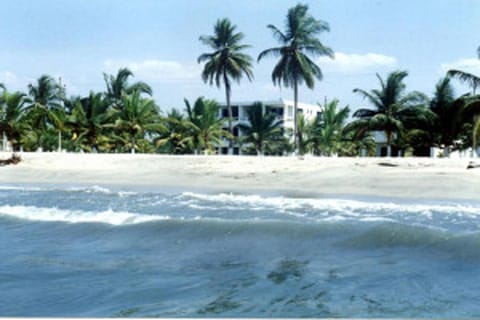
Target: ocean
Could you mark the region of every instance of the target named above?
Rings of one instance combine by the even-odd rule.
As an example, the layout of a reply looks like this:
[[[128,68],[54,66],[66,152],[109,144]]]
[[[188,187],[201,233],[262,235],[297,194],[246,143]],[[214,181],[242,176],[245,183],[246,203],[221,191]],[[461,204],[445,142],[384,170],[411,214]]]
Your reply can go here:
[[[99,187],[31,186],[8,185],[0,187],[0,317],[303,317],[480,317],[480,203],[352,198],[303,198],[264,194],[260,195],[205,193],[162,190],[133,190]]]

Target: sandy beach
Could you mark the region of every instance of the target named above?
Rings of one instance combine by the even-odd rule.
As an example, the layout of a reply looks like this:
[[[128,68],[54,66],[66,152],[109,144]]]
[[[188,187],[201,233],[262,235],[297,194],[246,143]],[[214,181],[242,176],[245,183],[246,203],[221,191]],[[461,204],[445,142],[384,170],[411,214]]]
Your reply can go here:
[[[20,185],[28,184],[85,185],[136,187],[151,189],[191,190],[213,192],[236,192],[252,194],[262,192],[281,194],[289,196],[319,197],[336,195],[345,196],[353,195],[395,198],[476,200],[480,191],[480,169],[467,169],[467,165],[472,159],[388,158],[345,158],[299,157],[204,156],[176,156],[137,154],[84,154],[62,153],[21,153],[22,160],[20,164],[0,167],[0,183]],[[0,159],[8,158],[11,154],[1,154]]]

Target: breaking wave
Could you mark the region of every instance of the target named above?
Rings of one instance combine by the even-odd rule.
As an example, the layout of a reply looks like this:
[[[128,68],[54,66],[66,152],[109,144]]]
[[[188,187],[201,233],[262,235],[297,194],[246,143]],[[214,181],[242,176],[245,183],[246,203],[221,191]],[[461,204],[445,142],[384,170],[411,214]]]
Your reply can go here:
[[[86,211],[75,211],[53,208],[45,208],[29,206],[12,206],[6,205],[4,206],[0,206],[0,215],[21,219],[36,221],[65,222],[68,223],[104,223],[114,225],[123,225],[143,223],[153,221],[166,220],[171,218],[168,216],[159,216],[145,215],[126,212],[115,212],[111,210],[98,212]]]

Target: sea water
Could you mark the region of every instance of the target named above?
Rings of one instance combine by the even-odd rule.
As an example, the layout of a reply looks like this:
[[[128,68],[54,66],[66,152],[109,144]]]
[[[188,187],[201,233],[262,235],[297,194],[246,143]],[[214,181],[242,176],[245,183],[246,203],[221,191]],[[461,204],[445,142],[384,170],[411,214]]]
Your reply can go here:
[[[475,203],[395,201],[374,199],[290,198],[286,196],[176,192],[153,190],[132,191],[92,187],[79,188],[3,186],[0,191],[0,317],[18,316],[75,317],[349,317],[480,317],[480,205]]]

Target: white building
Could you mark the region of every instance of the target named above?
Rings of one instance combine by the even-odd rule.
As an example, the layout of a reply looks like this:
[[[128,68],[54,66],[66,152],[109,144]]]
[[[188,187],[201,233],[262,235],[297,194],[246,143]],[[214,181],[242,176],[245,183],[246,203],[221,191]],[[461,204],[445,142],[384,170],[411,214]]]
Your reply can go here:
[[[375,153],[377,157],[386,157],[388,153],[387,137],[384,131],[373,131],[370,133],[372,133],[375,143],[376,149],[376,153]],[[391,156],[394,157],[402,156],[402,151],[398,149],[393,146],[391,146]],[[395,132],[392,136],[392,143],[394,142],[397,137],[397,135]]]
[[[233,122],[233,134],[236,138],[242,135],[240,131],[236,125],[240,123],[248,123],[248,117],[247,110],[253,106],[257,102],[262,103],[265,108],[265,112],[271,112],[277,115],[277,119],[282,121],[283,128],[293,130],[294,126],[294,102],[289,100],[279,99],[280,100],[257,101],[235,102],[231,102]],[[323,108],[318,105],[307,104],[298,102],[298,114],[303,114],[306,120],[310,121],[316,118],[316,116],[322,112]],[[228,154],[228,140],[225,138],[218,150],[218,154]],[[228,110],[226,104],[220,104],[220,118],[229,118]],[[233,150],[233,154],[241,154],[240,145],[235,144]],[[226,123],[226,128],[228,128],[228,123]]]

